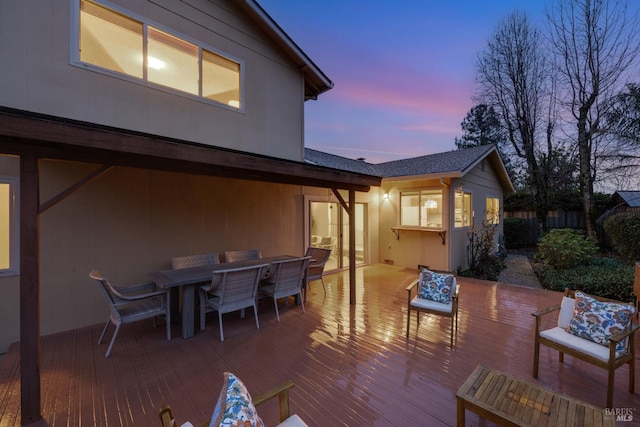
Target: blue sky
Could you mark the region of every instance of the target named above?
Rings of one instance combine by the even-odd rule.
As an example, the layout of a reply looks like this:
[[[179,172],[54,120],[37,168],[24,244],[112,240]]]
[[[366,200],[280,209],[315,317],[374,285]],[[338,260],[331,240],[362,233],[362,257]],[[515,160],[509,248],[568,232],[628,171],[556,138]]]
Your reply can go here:
[[[542,26],[546,1],[534,0],[257,0],[260,4],[283,29],[335,84],[334,88],[314,101],[305,102],[305,143],[307,147],[351,158],[365,158],[368,162],[375,163],[446,151],[455,149],[454,138],[462,134],[460,123],[474,103],[472,98],[475,92],[475,62],[500,20],[515,10],[525,11],[534,22]]]

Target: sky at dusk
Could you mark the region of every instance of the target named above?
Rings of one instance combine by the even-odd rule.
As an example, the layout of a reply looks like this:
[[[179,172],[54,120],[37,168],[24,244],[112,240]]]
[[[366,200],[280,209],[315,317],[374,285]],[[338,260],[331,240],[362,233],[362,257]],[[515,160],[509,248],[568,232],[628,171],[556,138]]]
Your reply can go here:
[[[500,21],[515,10],[523,11],[542,29],[546,1],[538,0],[257,0],[260,4],[335,85],[333,89],[305,103],[305,145],[310,148],[350,158],[365,158],[370,164],[454,150],[454,138],[463,135],[460,124],[474,103],[476,61]]]

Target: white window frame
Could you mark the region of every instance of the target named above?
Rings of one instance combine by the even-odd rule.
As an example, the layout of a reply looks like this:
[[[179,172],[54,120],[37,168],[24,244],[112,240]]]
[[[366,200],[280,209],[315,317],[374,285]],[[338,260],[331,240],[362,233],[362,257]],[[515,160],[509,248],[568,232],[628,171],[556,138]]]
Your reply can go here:
[[[182,39],[199,47],[199,62],[202,62],[202,49],[239,64],[240,82],[239,80],[240,102],[240,107],[228,105],[199,95],[195,95],[173,88],[151,82],[146,79],[146,70],[142,79],[126,74],[81,61],[79,56],[80,48],[80,8],[81,0],[70,0],[71,4],[70,47],[70,65],[96,72],[166,92],[238,112],[245,112],[245,65],[244,61],[201,42],[143,17],[119,6],[104,0],[87,0],[114,11],[143,24],[144,34],[144,51],[146,51],[147,26],[150,26],[178,38]],[[202,64],[199,65],[200,79],[202,81]],[[201,81],[198,86],[201,88]]]
[[[500,224],[500,198],[496,196],[488,195],[485,197],[486,209],[486,213],[485,217],[487,224],[496,225]],[[497,211],[493,205],[494,201],[497,205]],[[491,206],[489,205],[491,200]]]
[[[19,180],[17,177],[5,176],[0,176],[0,183],[9,185],[9,268],[5,269],[0,269],[0,277],[16,276],[20,274],[19,271],[20,262],[19,257],[19,206],[18,202],[19,186]]]
[[[444,229],[445,212],[444,211],[444,200],[445,194],[442,188],[424,188],[408,189],[400,191],[399,200],[399,214],[398,223],[400,227],[407,228],[412,228],[426,230],[440,230]],[[425,200],[422,199],[429,196],[422,193],[426,192],[439,192],[440,198],[440,226],[435,226],[421,225],[423,222],[427,222],[428,218],[423,218],[423,210],[426,214],[426,207],[423,208]],[[403,196],[411,195],[412,194],[417,194],[418,198],[418,202],[417,213],[418,211],[417,225],[412,225],[404,224],[403,221],[404,216],[402,204]]]
[[[454,195],[453,210],[454,208],[454,222],[453,220],[454,229],[460,229],[473,227],[472,226],[474,222],[473,213],[473,195],[471,192],[467,192],[463,190],[455,190]],[[456,220],[456,196],[458,193],[462,194],[462,216],[461,225],[458,225],[458,222]],[[468,215],[468,224],[465,224],[464,219],[464,211],[465,207],[464,200],[465,196],[469,196],[469,202],[468,206],[469,210]]]

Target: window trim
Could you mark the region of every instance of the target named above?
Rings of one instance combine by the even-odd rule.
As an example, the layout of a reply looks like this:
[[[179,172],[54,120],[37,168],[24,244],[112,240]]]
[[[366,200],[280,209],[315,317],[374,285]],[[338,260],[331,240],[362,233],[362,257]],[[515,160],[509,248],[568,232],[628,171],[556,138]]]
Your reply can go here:
[[[445,197],[445,191],[440,187],[423,187],[421,188],[407,188],[399,191],[398,218],[397,222],[398,226],[393,228],[399,229],[410,230],[438,231],[442,231],[445,230],[445,211],[444,207]],[[419,205],[421,207],[422,193],[426,191],[439,192],[441,199],[441,213],[440,215],[441,223],[440,227],[435,227],[421,226],[421,211],[418,209],[418,225],[408,225],[402,224],[402,198],[403,194],[413,193],[417,193],[419,198]]]
[[[485,197],[485,221],[490,225],[499,225],[501,216],[500,214],[501,206],[500,199],[499,197],[487,194]],[[490,213],[488,203],[487,203],[489,199],[497,201],[498,207],[496,214],[490,217]]]
[[[9,195],[10,199],[9,204],[9,268],[5,269],[0,269],[0,277],[5,277],[18,276],[20,272],[19,245],[19,203],[18,199],[19,191],[19,181],[18,177],[12,176],[0,176],[0,183],[9,184]]]
[[[460,230],[466,228],[470,228],[473,226],[474,222],[473,197],[473,193],[470,191],[459,190],[455,190],[453,198],[453,229]],[[456,197],[457,193],[461,193],[463,196],[463,214],[464,212],[464,196],[467,195],[469,196],[469,224],[465,225],[463,220],[463,224],[459,226],[456,223],[455,211],[456,207]]]
[[[199,50],[199,89],[202,84],[202,49],[239,64],[239,75],[240,107],[236,107],[205,97],[193,94],[152,82],[148,81],[146,67],[143,67],[143,75],[142,79],[85,62],[80,60],[80,5],[82,0],[70,0],[71,4],[70,47],[70,65],[116,78],[150,88],[226,109],[231,111],[245,113],[245,87],[245,62],[212,46],[195,39],[148,19],[129,10],[105,0],[86,0],[112,10],[128,18],[139,21],[143,26],[143,60],[146,65],[147,30],[149,26],[198,46]]]

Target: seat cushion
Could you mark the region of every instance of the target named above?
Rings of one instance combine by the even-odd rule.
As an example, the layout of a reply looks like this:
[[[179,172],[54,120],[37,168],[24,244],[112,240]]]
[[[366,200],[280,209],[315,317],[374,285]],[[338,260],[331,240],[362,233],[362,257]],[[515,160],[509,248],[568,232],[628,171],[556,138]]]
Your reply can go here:
[[[419,296],[415,296],[410,303],[411,306],[432,311],[440,312],[448,314],[452,313],[453,304],[452,301],[445,303],[438,302],[428,299],[420,298]]]
[[[449,303],[451,300],[451,296],[455,289],[455,276],[448,274],[442,274],[431,271],[427,269],[421,269],[418,287],[418,296],[423,299],[431,300],[440,303]]]
[[[576,336],[590,340],[598,344],[609,347],[610,338],[614,335],[623,331],[631,324],[631,320],[635,311],[630,305],[599,301],[581,292],[576,292],[575,297],[576,302],[573,316],[570,321],[566,329],[567,332]],[[622,354],[625,349],[626,341],[617,343],[616,350],[617,354]]]
[[[554,328],[540,332],[540,336],[549,340],[594,357],[605,362],[609,360],[609,348],[586,339],[574,335],[559,327],[554,327]]]
[[[308,426],[298,415],[294,414],[278,425],[277,427],[308,427]]]
[[[210,427],[218,427],[227,426],[231,427],[240,425],[248,427],[264,427],[264,423],[258,415],[254,406],[250,395],[247,389],[241,380],[236,377],[233,373],[225,372],[223,386],[221,391],[210,422]]]

